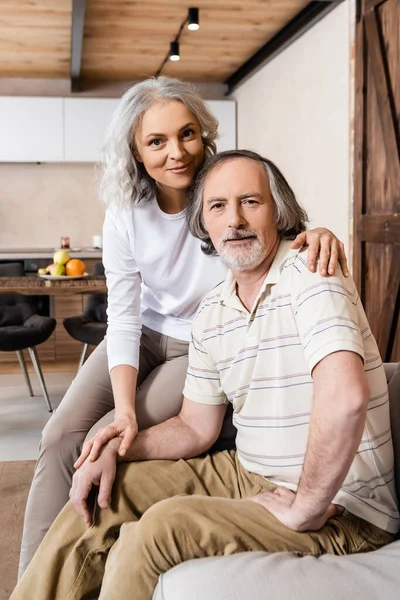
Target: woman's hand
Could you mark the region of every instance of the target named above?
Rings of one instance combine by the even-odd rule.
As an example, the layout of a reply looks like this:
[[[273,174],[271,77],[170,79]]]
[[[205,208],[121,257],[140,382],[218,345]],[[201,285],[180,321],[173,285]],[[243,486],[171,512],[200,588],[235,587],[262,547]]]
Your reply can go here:
[[[317,228],[304,232],[298,235],[291,245],[291,249],[299,249],[303,246],[309,246],[307,268],[313,272],[316,270],[316,264],[319,258],[319,271],[322,276],[330,275],[334,274],[339,264],[345,277],[347,277],[349,273],[346,256],[343,243],[329,230],[322,228]]]
[[[88,457],[91,462],[95,461],[98,457],[101,449],[109,440],[120,436],[122,439],[118,452],[119,456],[123,456],[131,445],[138,432],[138,427],[135,415],[131,414],[121,414],[109,425],[99,430],[93,438],[84,444],[81,454],[73,466],[78,469]]]

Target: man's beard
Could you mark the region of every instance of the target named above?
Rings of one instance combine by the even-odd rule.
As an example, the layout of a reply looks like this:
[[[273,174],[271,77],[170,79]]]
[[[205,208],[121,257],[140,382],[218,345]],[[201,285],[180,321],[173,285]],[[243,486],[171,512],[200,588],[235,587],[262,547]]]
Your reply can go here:
[[[224,238],[221,243],[218,252],[221,259],[228,267],[239,269],[239,270],[258,266],[264,258],[265,250],[265,246],[261,238],[259,233],[254,231],[241,229],[236,229],[229,234],[229,236]],[[234,240],[243,239],[246,238],[253,238],[252,242],[248,244],[247,248],[241,246],[236,248],[225,243],[229,240]]]

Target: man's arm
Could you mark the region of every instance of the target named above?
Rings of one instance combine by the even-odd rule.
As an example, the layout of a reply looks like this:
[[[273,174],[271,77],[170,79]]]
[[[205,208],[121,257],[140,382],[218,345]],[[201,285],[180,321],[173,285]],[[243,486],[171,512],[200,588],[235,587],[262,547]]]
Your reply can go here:
[[[70,498],[77,512],[90,527],[92,523],[92,518],[87,505],[88,496],[93,485],[99,486],[98,504],[102,508],[108,508],[112,486],[115,478],[116,461],[152,460],[156,459],[175,460],[194,457],[208,450],[218,438],[222,424],[227,405],[223,404],[215,405],[197,403],[184,398],[182,408],[179,414],[165,422],[138,433],[131,446],[123,457],[117,455],[122,438],[112,438],[102,449],[99,457],[94,463],[87,459],[74,475],[70,494]]]
[[[141,431],[137,435],[131,446],[123,457],[119,457],[119,461],[153,460],[158,459],[175,460],[195,457],[209,449],[218,438],[221,428],[227,405],[223,404],[214,405],[202,404],[184,398],[180,414],[160,424]]]
[[[307,522],[323,515],[345,479],[360,443],[365,423],[369,396],[369,389],[361,357],[354,352],[341,351],[329,355],[319,362],[313,370],[314,388],[314,395],[310,421],[308,442],[304,464],[293,508],[299,516]]]
[[[341,351],[330,354],[320,361],[313,370],[314,388],[314,395],[310,421],[308,441],[305,458],[296,495],[284,488],[279,487],[273,492],[268,492],[252,498],[270,511],[278,519],[290,528],[300,531],[320,529],[329,517],[334,515],[337,511],[331,502],[345,479],[360,443],[365,423],[369,394],[368,384],[361,357],[355,353],[347,351]]]

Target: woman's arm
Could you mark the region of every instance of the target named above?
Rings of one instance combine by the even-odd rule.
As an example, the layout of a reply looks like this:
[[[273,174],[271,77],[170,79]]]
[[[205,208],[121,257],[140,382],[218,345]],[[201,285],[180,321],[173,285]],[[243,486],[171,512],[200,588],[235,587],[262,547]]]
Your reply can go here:
[[[89,456],[89,461],[95,461],[99,456],[101,448],[109,441],[116,437],[123,437],[118,449],[119,456],[123,457],[132,444],[138,432],[138,428],[135,409],[135,400],[138,370],[129,365],[118,365],[113,368],[110,373],[115,404],[115,414],[113,422],[96,432],[95,436],[84,444],[82,451],[74,466],[77,470]]]
[[[118,365],[113,368],[110,374],[114,396],[119,399],[117,404],[116,402],[116,418],[124,414],[135,416],[135,394],[137,383],[138,370],[129,365]]]
[[[103,228],[103,260],[107,280],[108,294],[108,304],[107,355],[115,406],[115,418],[111,424],[97,432],[95,436],[84,445],[82,452],[74,466],[78,468],[90,454],[90,459],[95,461],[102,446],[110,439],[117,436],[123,437],[119,451],[121,455],[130,446],[138,431],[135,408],[135,399],[139,359],[141,328],[140,306],[141,278],[136,262],[132,254],[131,244],[126,224],[131,216],[127,211],[108,209]]]

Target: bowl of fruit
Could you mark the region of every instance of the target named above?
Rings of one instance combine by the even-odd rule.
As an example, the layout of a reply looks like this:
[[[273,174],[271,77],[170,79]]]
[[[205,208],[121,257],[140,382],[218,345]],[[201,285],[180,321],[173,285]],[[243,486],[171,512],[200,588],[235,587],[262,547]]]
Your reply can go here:
[[[53,263],[44,268],[39,268],[38,273],[39,277],[49,280],[81,279],[87,277],[86,268],[85,263],[79,259],[73,258],[72,260],[70,256],[65,250],[59,250],[54,253],[53,258]]]

